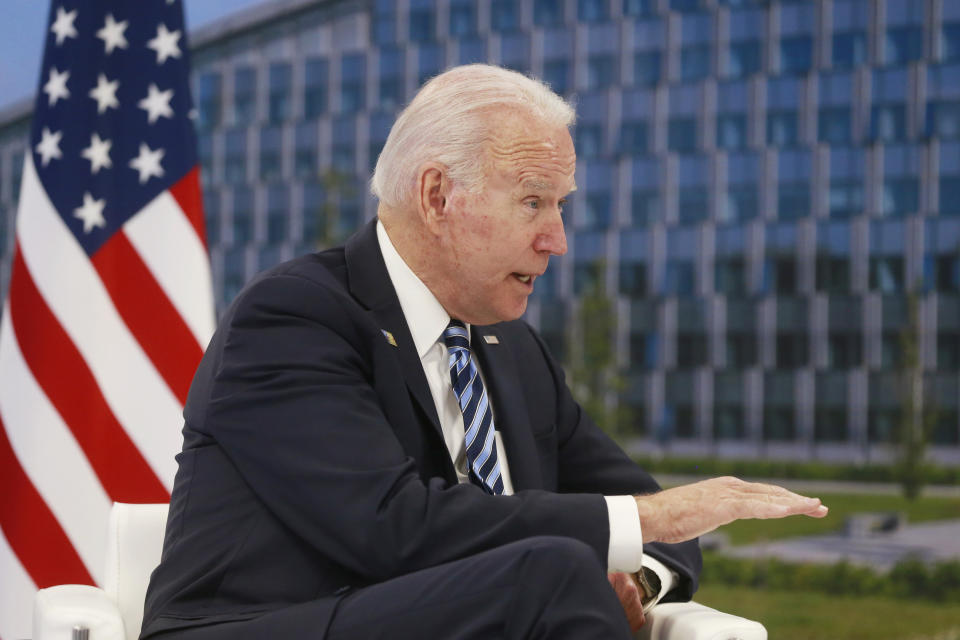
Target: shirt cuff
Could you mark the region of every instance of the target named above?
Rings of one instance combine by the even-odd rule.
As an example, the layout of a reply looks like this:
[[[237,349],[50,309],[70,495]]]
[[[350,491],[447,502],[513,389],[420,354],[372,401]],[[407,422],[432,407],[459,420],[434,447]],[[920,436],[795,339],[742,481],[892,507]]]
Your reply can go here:
[[[642,557],[643,566],[654,571],[660,579],[660,590],[644,607],[644,612],[648,611],[678,583],[678,576],[676,573],[654,557],[644,554]]]
[[[613,572],[618,571],[632,573],[640,570],[644,562],[641,526],[635,498],[628,496],[604,496],[607,503],[610,535],[608,551],[608,571]]]

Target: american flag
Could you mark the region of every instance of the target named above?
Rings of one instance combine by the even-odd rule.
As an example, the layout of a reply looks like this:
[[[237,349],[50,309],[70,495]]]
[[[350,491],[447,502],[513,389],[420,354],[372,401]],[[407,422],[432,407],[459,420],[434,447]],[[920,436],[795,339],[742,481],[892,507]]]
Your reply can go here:
[[[0,327],[0,639],[28,638],[34,590],[60,583],[102,583],[106,525],[111,502],[168,502],[181,442],[182,411],[191,379],[214,327],[211,282],[199,188],[183,11],[180,0],[53,0],[29,146],[24,163],[9,293]]]

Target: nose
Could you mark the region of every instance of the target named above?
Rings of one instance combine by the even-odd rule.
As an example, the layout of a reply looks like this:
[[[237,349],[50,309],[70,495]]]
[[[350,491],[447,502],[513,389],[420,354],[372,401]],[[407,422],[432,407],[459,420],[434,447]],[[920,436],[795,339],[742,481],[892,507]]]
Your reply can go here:
[[[562,218],[558,214],[543,226],[540,232],[535,238],[533,248],[539,253],[547,253],[551,255],[563,256],[567,251],[567,242]]]

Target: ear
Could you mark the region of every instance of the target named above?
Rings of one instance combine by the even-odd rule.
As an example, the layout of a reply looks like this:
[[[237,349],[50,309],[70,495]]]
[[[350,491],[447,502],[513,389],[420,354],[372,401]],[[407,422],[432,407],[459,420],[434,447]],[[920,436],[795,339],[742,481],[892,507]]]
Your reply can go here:
[[[451,184],[446,174],[446,168],[436,163],[427,163],[421,167],[417,184],[417,199],[418,213],[422,222],[430,231],[435,231],[437,225],[445,222],[449,214],[447,205]]]

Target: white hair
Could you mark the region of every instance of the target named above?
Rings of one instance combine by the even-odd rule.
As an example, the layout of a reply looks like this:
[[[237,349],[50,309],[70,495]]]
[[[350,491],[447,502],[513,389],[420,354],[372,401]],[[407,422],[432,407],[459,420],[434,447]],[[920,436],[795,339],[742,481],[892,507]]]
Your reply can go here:
[[[427,162],[437,162],[446,167],[448,176],[454,185],[475,193],[482,189],[484,182],[483,158],[486,144],[490,137],[490,112],[497,108],[515,108],[526,112],[547,125],[568,128],[574,123],[575,108],[543,83],[508,69],[486,64],[472,64],[453,68],[428,81],[398,117],[379,156],[371,182],[371,192],[387,207],[398,207],[413,195],[420,167]]]

